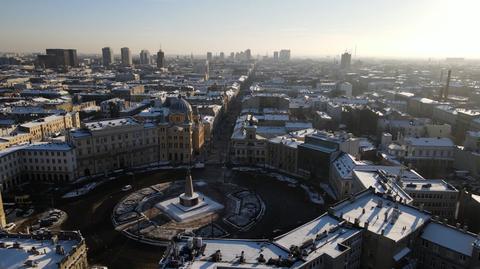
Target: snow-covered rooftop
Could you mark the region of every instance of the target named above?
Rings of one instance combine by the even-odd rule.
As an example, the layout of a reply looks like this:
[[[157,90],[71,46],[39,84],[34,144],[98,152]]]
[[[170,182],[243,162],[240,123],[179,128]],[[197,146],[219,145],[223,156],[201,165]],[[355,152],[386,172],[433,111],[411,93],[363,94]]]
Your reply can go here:
[[[454,147],[455,145],[450,138],[434,138],[424,137],[420,138],[408,137],[409,138],[405,138],[405,142],[410,145],[420,147]]]
[[[342,179],[346,179],[351,178],[352,172],[354,168],[361,165],[365,165],[365,163],[361,161],[357,161],[352,155],[346,153],[342,153],[333,163],[333,166]]]
[[[26,238],[14,238],[0,237],[0,243],[3,243],[10,247],[4,248],[0,248],[0,268],[5,269],[9,269],[26,268],[24,263],[29,260],[36,262],[37,264],[36,268],[43,269],[58,269],[58,263],[67,256],[56,253],[56,246],[52,240],[42,240]],[[64,253],[68,254],[80,242],[77,240],[59,240],[58,243],[64,249]],[[29,252],[33,247],[38,251],[38,255]],[[21,248],[14,248],[13,243],[19,243]]]
[[[262,254],[267,261],[271,258],[277,259],[280,256],[287,258],[289,252],[267,241],[247,240],[212,239],[203,241],[206,245],[204,252],[204,255],[197,257],[188,267],[192,269],[198,269],[217,268],[222,265],[228,267],[245,267],[266,268],[271,266],[269,266],[258,262],[257,258]],[[221,261],[215,262],[210,261],[211,256],[219,250],[222,257]],[[243,251],[244,260],[242,264],[238,262],[242,252]]]
[[[108,128],[120,127],[125,126],[139,125],[139,122],[138,122],[132,118],[120,118],[118,119],[114,119],[99,121],[85,123],[85,127],[92,131],[96,131],[101,130]]]
[[[395,201],[402,201],[405,203],[410,203],[413,199],[402,189],[401,185],[397,184],[395,177],[391,177],[387,175],[382,171],[362,171],[358,170],[353,172],[355,176],[356,182],[364,188],[362,189],[374,188],[377,192],[382,193],[387,193],[395,197]]]
[[[388,238],[397,242],[416,230],[421,228],[430,218],[429,214],[410,206],[395,202],[391,199],[385,198],[369,189],[356,195],[353,199],[344,201],[332,207],[335,216],[342,218],[349,222],[354,224],[356,219],[360,227],[367,229],[371,232]]]
[[[418,179],[408,179],[406,180],[402,180],[403,186],[404,189],[408,191],[441,191],[458,192],[458,190],[450,184],[449,184],[443,180],[439,179],[430,179],[426,180]]]
[[[462,254],[468,256],[472,256],[473,245],[478,241],[475,235],[452,227],[434,222],[430,222],[425,228],[421,236],[422,239],[427,240],[443,247]]]

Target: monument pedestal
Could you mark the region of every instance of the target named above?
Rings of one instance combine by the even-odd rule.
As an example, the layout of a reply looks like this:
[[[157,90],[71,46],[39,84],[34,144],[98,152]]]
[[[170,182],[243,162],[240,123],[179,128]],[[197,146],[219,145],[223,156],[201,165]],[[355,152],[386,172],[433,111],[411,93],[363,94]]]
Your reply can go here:
[[[180,199],[177,197],[157,203],[156,207],[166,214],[171,218],[178,222],[190,221],[192,220],[206,217],[224,208],[224,206],[199,193],[194,193],[198,196],[196,198],[197,204],[192,206],[187,206],[182,204],[182,194],[180,197]],[[187,200],[190,202],[193,200]]]

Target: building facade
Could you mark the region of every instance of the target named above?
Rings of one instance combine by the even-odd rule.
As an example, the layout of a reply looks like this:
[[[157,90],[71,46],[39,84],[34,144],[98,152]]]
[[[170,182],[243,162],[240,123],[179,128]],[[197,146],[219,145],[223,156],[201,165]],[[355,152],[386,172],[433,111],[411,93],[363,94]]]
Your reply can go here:
[[[202,151],[205,138],[203,124],[199,115],[194,114],[191,105],[183,98],[173,98],[168,101],[167,107],[169,112],[165,119],[161,119],[157,122],[141,122],[132,118],[122,118],[86,123],[80,129],[72,130],[68,137],[68,142],[74,146],[77,155],[79,176],[86,176],[104,173],[118,169],[163,163],[186,164],[193,162],[198,154]]]
[[[9,191],[19,184],[29,181],[49,182],[61,184],[75,180],[78,176],[77,171],[77,162],[74,150],[71,146],[65,143],[35,143],[19,146],[11,147],[1,152],[0,157],[0,180],[3,190]]]

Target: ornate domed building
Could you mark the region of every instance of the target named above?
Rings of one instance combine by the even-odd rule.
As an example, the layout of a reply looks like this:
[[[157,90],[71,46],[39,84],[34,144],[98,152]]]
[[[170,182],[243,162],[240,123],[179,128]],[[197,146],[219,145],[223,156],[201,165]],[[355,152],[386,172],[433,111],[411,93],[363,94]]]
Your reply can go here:
[[[193,121],[193,110],[190,104],[180,95],[176,98],[172,98],[170,101],[170,107],[169,105],[170,112],[169,121],[172,122],[178,123],[185,122],[189,122]]]
[[[204,131],[203,124],[199,117],[198,113],[194,113],[191,105],[183,97],[180,96],[171,98],[166,102],[169,109],[168,121],[160,124],[159,132],[160,142],[160,158],[165,161],[169,161],[173,163],[189,163],[195,160],[195,155],[200,153],[204,143]]]

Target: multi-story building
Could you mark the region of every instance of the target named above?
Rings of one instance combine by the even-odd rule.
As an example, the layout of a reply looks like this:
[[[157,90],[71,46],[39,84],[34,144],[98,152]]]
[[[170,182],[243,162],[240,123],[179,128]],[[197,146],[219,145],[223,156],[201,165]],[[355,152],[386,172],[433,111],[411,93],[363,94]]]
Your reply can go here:
[[[432,219],[428,212],[405,203],[412,201],[400,199],[393,189],[386,187],[391,191],[384,192],[381,186],[372,186],[334,205],[323,215],[271,240],[259,240],[237,239],[236,240],[191,238],[174,243],[160,263],[162,268],[229,268],[233,267],[250,268],[296,268],[303,269],[348,268],[388,269],[395,268],[479,268],[480,241],[476,235],[466,231],[466,227],[462,228],[449,226]]]
[[[190,245],[185,241],[180,242],[176,245],[162,262],[162,268],[174,268],[174,263],[189,269],[201,267],[210,268],[227,268],[240,266],[244,268],[288,268],[311,269],[349,269],[360,268],[360,263],[362,239],[362,231],[349,225],[344,221],[325,214],[287,233],[276,238],[272,241],[264,240],[232,239],[208,239],[194,238],[193,241],[197,244]],[[202,251],[203,255],[189,256],[183,255],[189,251],[198,251]]]
[[[480,131],[467,131],[465,141],[463,147],[457,147],[455,151],[454,165],[455,169],[468,171],[472,176],[480,176]]]
[[[291,57],[291,51],[286,49],[281,49],[283,50],[280,50],[278,58],[281,61],[289,61]]]
[[[362,241],[362,249],[360,263],[362,268],[380,269],[383,268],[405,268],[405,266],[413,266],[415,262],[412,250],[415,246],[415,241],[420,235],[423,228],[431,218],[429,214],[413,207],[399,202],[390,195],[378,194],[370,188],[332,206],[329,211],[333,215],[350,223],[355,227],[362,228],[364,233]]]
[[[140,64],[144,65],[148,65],[151,64],[151,56],[149,51],[147,50],[141,50],[140,55]]]
[[[442,123],[446,123],[452,126],[456,125],[458,111],[453,107],[448,105],[436,105],[438,106],[434,106],[433,111],[432,119],[436,122]]]
[[[328,178],[330,171],[330,164],[343,152],[350,154],[355,157],[359,157],[359,139],[355,138],[350,134],[342,132],[335,133],[325,132],[317,132],[313,134],[305,137],[305,143],[298,146],[298,173],[303,176],[310,178],[322,179],[323,178]]]
[[[38,55],[37,58],[38,65],[45,68],[75,67],[79,66],[78,65],[77,53],[75,49],[46,49],[46,55]]]
[[[161,50],[160,49],[157,53],[156,64],[157,64],[157,68],[161,68],[165,67],[165,53]]]
[[[476,268],[480,268],[480,241],[477,235],[467,231],[463,228],[449,226],[439,222],[432,221],[424,228],[422,233],[416,243],[416,248],[417,268],[433,269],[440,268],[454,268],[459,269]]]
[[[408,137],[396,144],[390,144],[388,147],[388,153],[391,155],[396,157],[403,162],[414,166],[417,170],[429,176],[434,176],[441,172],[444,172],[453,167],[454,157],[454,153],[456,148],[454,143],[448,138],[430,138],[424,137],[418,138],[412,137]]]
[[[293,175],[297,175],[297,155],[298,151],[297,146],[303,143],[303,141],[299,141],[295,138],[290,137],[286,136],[280,136],[278,137],[272,138],[267,141],[267,148],[266,165],[279,170]]]
[[[154,124],[143,124],[131,118],[121,118],[94,122],[84,123],[81,129],[72,130],[69,134],[68,141],[74,146],[77,159],[79,176],[87,176],[102,173],[121,168],[136,166],[159,161],[158,152],[158,134]]]
[[[43,118],[19,125],[19,130],[26,133],[31,135],[30,141],[40,141],[45,139],[55,134],[64,134],[71,129],[80,127],[80,120],[78,112],[73,112],[71,113],[67,113],[63,115],[54,115]]]
[[[243,122],[241,127],[232,134],[231,141],[231,146],[233,161],[235,163],[242,164],[261,165],[265,165],[266,158],[267,144],[267,139],[257,134],[257,125],[254,123],[252,118]]]
[[[346,52],[341,55],[341,59],[340,66],[342,69],[346,69],[350,68],[351,64],[351,60],[352,54],[347,52]]]
[[[105,66],[109,66],[113,64],[114,62],[114,56],[113,51],[111,47],[105,47],[103,48],[102,49],[102,55],[103,65]]]
[[[428,98],[414,97],[415,98],[410,98],[408,102],[408,113],[414,116],[432,118],[433,114],[433,110],[436,105],[438,105],[438,102],[434,100]]]
[[[346,153],[341,153],[332,163],[330,168],[329,179],[329,184],[334,192],[336,198],[340,200],[348,197],[352,194],[353,182],[352,173],[355,168],[359,166],[366,165],[366,163],[358,160],[350,154]]]
[[[133,64],[132,59],[131,51],[130,50],[128,47],[124,47],[122,48],[121,49],[121,61],[122,65],[127,67],[132,65]]]
[[[465,139],[465,135],[467,131],[472,130],[472,123],[474,119],[480,118],[480,110],[458,109],[457,110],[457,119],[456,124],[454,127],[454,134],[458,141],[462,141]]]
[[[401,181],[401,186],[409,195],[413,200],[412,205],[428,211],[435,216],[439,216],[442,220],[447,219],[451,222],[457,219],[457,215],[460,192],[450,184],[442,180],[438,180],[430,179],[426,180],[420,179],[409,179]]]
[[[141,122],[132,118],[123,118],[84,123],[81,129],[72,130],[69,135],[68,140],[74,147],[77,155],[79,176],[85,176],[102,173],[117,169],[132,167],[163,162],[180,163],[189,163],[194,161],[195,155],[201,153],[204,142],[204,133],[203,124],[198,114],[194,114],[191,105],[183,98],[170,98],[167,102],[166,106],[168,114],[157,122]]]
[[[24,145],[11,147],[0,152],[0,182],[4,190],[10,190],[20,183],[28,181],[36,181],[58,183],[60,184],[72,181],[77,178],[77,162],[74,150],[71,146],[65,143],[34,143]]]
[[[85,269],[89,268],[87,258],[87,247],[84,239],[79,232],[62,231],[53,233],[21,234],[16,234],[0,233],[0,268],[29,268],[48,269],[52,268],[63,269]]]

